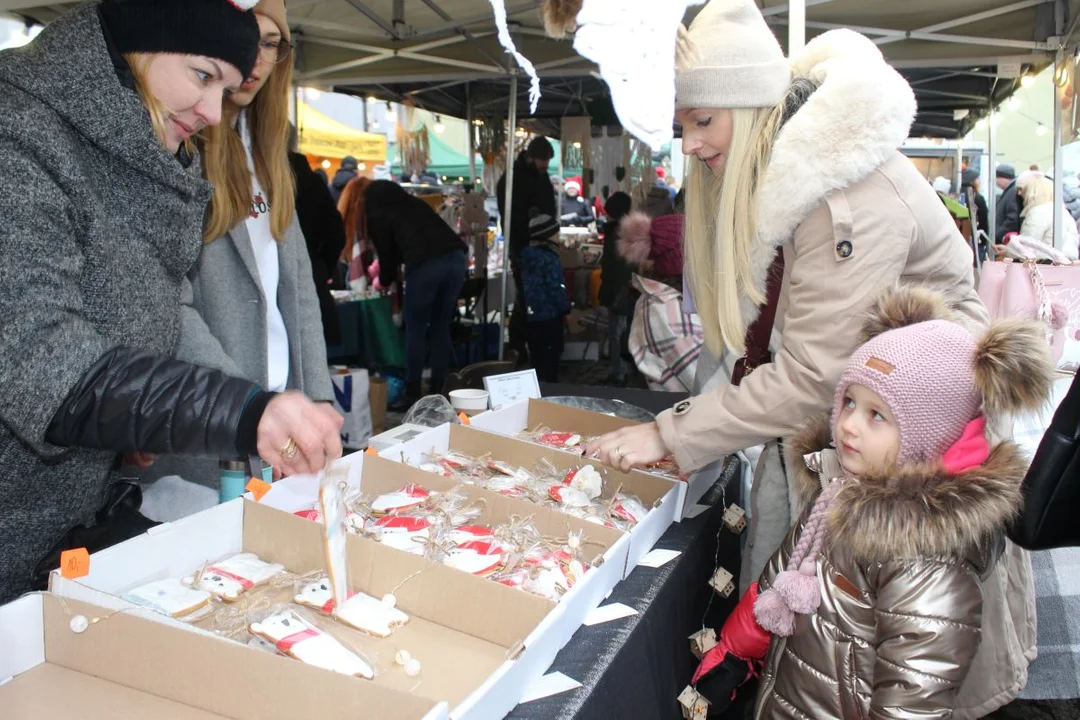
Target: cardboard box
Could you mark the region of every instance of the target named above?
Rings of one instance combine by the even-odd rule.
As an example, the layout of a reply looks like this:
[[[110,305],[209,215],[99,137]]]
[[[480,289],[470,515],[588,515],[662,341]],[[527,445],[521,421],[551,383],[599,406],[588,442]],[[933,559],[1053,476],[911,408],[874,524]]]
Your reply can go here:
[[[263,652],[207,634],[182,631],[140,616],[144,611],[115,613],[111,610],[47,594],[27,595],[0,609],[0,714],[7,720],[107,720],[152,718],[156,720],[293,720],[310,717],[312,707],[378,708],[378,718],[441,720],[447,717],[447,705],[400,693]],[[71,617],[99,618],[82,633],[72,632]]]
[[[587,436],[596,436],[637,424],[632,420],[534,399],[529,399],[475,416],[472,420],[471,427],[514,437],[527,430],[532,430],[542,426],[554,430],[574,432]],[[715,462],[696,472],[685,482],[679,483],[675,520],[679,522],[715,482],[722,472],[723,460]]]
[[[546,460],[559,470],[567,470],[587,464],[596,468],[605,478],[604,497],[610,497],[618,489],[627,494],[637,496],[650,511],[644,520],[638,523],[629,533],[630,543],[623,577],[632,571],[639,561],[655,544],[674,520],[683,483],[638,471],[624,473],[605,466],[599,462],[544,446],[506,437],[470,427],[446,424],[379,454],[384,458],[416,466],[433,453],[454,450],[478,457],[487,455],[493,459],[507,461],[526,468],[533,468],[542,460]]]
[[[410,615],[410,622],[382,641],[316,616],[316,624],[375,662],[376,679],[356,682],[404,701],[419,698],[431,705],[444,701],[453,707],[451,718],[469,720],[501,717],[510,711],[548,667],[584,618],[622,577],[629,543],[625,534],[475,487],[463,491],[486,500],[482,521],[495,523],[530,510],[542,532],[563,536],[570,530],[579,530],[601,551],[598,565],[557,604],[352,534],[348,539],[350,585],[377,598],[394,591],[398,606]],[[325,568],[321,525],[281,511],[310,506],[318,481],[310,476],[278,482],[260,504],[240,499],[156,528],[141,536],[91,556],[90,575],[71,581],[54,572],[50,584],[56,594],[113,608],[133,607],[120,597],[130,589],[155,580],[189,575],[205,563],[242,551],[254,552],[267,561],[279,562],[298,575]],[[349,482],[360,472],[366,491],[385,492],[418,481],[433,490],[447,490],[457,485],[447,479],[372,456],[365,462],[360,454],[349,456]],[[423,664],[420,678],[410,678],[392,663],[395,652],[404,647]],[[160,623],[198,632],[210,622],[187,625],[160,615],[146,614]],[[272,591],[256,589],[255,595],[276,602],[291,599],[292,589]],[[381,719],[391,715],[356,715]]]
[[[316,624],[372,660],[378,674],[373,681],[352,679],[372,695],[370,700],[353,704],[358,708],[380,708],[378,712],[353,717],[390,718],[381,709],[398,701],[411,708],[418,699],[428,708],[443,700],[454,707],[453,718],[500,718],[515,706],[531,683],[550,663],[532,673],[520,673],[516,684],[511,671],[531,635],[552,612],[555,604],[524,592],[464,573],[353,535],[349,539],[350,585],[377,598],[394,591],[398,606],[410,615],[409,623],[382,641],[347,628],[328,618],[316,617]],[[139,537],[91,556],[90,575],[70,581],[54,573],[50,581],[54,593],[112,608],[132,607],[120,597],[128,590],[156,579],[187,576],[207,562],[243,551],[251,551],[300,575],[325,568],[321,525],[251,501],[237,500],[173,523],[160,526]],[[423,664],[420,678],[407,677],[393,662],[394,653],[404,647]],[[198,628],[150,612],[147,616],[168,625],[198,632]],[[283,683],[291,682],[289,669],[302,663],[284,658],[289,664],[273,674]],[[291,590],[280,592],[279,600],[291,598]]]

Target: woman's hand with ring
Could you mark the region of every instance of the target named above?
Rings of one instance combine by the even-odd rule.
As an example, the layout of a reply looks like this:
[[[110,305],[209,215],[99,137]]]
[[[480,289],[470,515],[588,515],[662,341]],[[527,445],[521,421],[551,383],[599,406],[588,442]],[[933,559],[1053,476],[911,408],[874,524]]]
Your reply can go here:
[[[644,466],[660,461],[670,453],[661,436],[656,421],[624,428],[602,436],[590,443],[586,450],[586,456],[593,457],[610,466],[615,467],[627,473],[633,468]]]
[[[327,461],[339,458],[342,453],[339,433],[344,419],[328,404],[314,402],[301,393],[293,391],[275,396],[268,404],[259,423],[257,436],[259,455],[284,476],[317,472],[323,468]]]

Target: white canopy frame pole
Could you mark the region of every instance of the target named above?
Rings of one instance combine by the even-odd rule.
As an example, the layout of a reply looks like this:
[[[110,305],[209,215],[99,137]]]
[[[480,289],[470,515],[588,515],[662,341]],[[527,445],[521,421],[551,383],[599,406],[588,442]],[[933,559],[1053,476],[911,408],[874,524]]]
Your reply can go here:
[[[512,215],[512,203],[514,179],[514,166],[516,154],[515,142],[517,125],[517,75],[515,69],[510,78],[507,142],[505,195],[504,202],[505,215],[501,218],[504,238],[503,246],[500,313],[500,339],[498,359],[503,361],[506,342],[507,324],[506,308],[507,304],[507,283],[510,270],[510,231]]]
[[[475,138],[475,132],[471,94],[471,83],[465,82],[467,137],[467,149],[469,164],[470,188],[470,192],[476,192]]]
[[[789,57],[802,50],[805,45],[806,15],[806,0],[790,0],[788,7],[788,53]]]
[[[988,206],[988,228],[986,228],[988,248],[992,251],[996,237],[996,215],[997,195],[995,135],[995,109],[993,101],[993,85],[989,97],[989,112],[987,118],[988,179],[988,186],[983,190]]]
[[[1063,245],[1063,228],[1064,216],[1063,185],[1064,169],[1063,150],[1061,142],[1062,130],[1062,110],[1057,79],[1064,68],[1064,64],[1067,60],[1064,56],[1064,51],[1059,50],[1055,59],[1053,97],[1054,106],[1053,123],[1053,160],[1054,168],[1053,179],[1054,191],[1053,214],[1053,235],[1055,248],[1062,249]]]

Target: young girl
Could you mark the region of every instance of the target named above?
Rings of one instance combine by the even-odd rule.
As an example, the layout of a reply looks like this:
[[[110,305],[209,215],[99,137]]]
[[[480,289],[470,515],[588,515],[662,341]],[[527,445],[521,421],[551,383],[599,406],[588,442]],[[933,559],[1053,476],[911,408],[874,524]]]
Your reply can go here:
[[[702,680],[729,655],[752,659],[764,645],[752,639],[764,630],[772,633],[754,716],[761,718],[953,717],[957,696],[982,638],[983,581],[992,570],[1003,547],[1005,528],[1019,510],[1026,461],[1012,442],[990,443],[986,427],[1003,414],[1036,408],[1048,399],[1052,367],[1040,328],[1024,321],[999,321],[977,340],[958,324],[939,296],[921,289],[891,291],[878,302],[864,332],[867,341],[850,359],[836,392],[832,413],[812,420],[791,442],[789,462],[796,471],[805,512],[740,605],[741,631],[725,623],[723,649],[708,654],[694,680]],[[744,629],[748,602],[760,628]]]

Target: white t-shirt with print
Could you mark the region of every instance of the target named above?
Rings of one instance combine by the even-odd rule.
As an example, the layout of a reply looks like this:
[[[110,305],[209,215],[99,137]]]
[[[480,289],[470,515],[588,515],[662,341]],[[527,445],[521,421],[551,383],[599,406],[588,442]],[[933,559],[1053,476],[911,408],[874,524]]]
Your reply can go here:
[[[278,305],[278,292],[280,271],[279,248],[272,234],[268,199],[261,186],[256,174],[252,155],[250,134],[246,119],[246,113],[241,113],[239,131],[245,147],[252,183],[252,200],[250,213],[245,222],[255,259],[265,300],[267,339],[267,391],[282,391],[286,389],[289,373],[289,339],[283,318]]]

